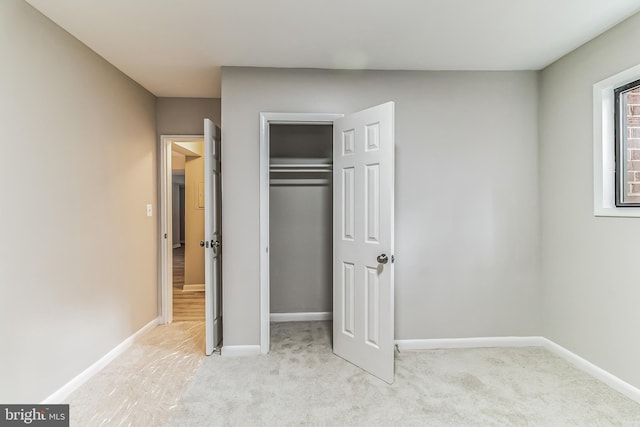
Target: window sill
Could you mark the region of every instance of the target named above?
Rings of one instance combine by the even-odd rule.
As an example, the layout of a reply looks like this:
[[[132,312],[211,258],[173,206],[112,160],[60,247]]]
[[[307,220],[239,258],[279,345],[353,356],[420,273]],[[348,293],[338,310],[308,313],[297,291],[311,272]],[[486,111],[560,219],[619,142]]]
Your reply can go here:
[[[619,217],[640,218],[640,208],[632,207],[627,208],[609,207],[596,207],[594,210],[594,216],[599,217]]]

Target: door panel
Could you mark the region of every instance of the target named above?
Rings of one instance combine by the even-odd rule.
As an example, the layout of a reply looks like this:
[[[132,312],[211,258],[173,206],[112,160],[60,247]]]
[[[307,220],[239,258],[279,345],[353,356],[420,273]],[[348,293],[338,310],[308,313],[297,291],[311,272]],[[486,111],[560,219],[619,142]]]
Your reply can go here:
[[[394,375],[394,299],[393,260],[394,240],[394,103],[387,103],[334,120],[334,314],[334,353],[388,382],[392,384]]]
[[[220,156],[220,145],[219,130],[210,119],[204,119],[205,161],[205,285],[205,320],[206,354],[210,356],[222,340],[221,283],[221,215]]]
[[[342,316],[341,323],[342,321],[342,327],[341,332],[353,338],[355,327],[354,329],[355,320],[355,308],[354,291],[355,287],[354,280],[354,265],[346,262],[343,265],[343,280],[341,288],[342,288],[342,308],[341,312]]]

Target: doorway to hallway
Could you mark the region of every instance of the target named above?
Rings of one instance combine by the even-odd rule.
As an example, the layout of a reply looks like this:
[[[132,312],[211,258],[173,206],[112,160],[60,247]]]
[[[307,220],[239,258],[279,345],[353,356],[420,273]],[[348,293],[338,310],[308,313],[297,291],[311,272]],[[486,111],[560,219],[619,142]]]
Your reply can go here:
[[[160,256],[160,307],[162,324],[180,320],[201,320],[204,311],[205,329],[205,353],[210,356],[222,343],[222,301],[221,272],[222,240],[221,230],[220,131],[210,119],[204,119],[204,135],[161,135],[160,140],[160,231],[161,235]],[[175,175],[183,175],[184,189],[173,184]],[[184,247],[182,274],[180,272],[182,252],[175,250]],[[173,193],[184,193],[184,204],[177,203],[182,197]],[[178,217],[184,218],[183,231]],[[174,284],[174,275],[179,276]],[[174,251],[176,262],[174,266]]]

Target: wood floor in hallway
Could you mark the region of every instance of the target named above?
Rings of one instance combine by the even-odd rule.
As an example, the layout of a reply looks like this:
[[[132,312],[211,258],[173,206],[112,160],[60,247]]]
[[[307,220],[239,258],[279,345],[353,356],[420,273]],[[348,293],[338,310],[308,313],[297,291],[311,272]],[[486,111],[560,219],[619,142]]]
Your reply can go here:
[[[204,320],[205,316],[204,308],[205,300],[205,291],[186,291],[183,289],[184,283],[184,246],[173,249],[173,321],[199,321]]]

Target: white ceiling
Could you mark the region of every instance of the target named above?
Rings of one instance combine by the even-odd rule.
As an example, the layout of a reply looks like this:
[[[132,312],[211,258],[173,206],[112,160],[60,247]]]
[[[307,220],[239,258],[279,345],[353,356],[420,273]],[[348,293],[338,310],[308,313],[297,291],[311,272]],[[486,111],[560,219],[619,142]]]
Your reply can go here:
[[[256,0],[26,0],[33,6],[157,96],[220,97],[220,66],[245,66],[362,69],[438,70],[509,70],[540,69],[640,10],[640,0]]]

